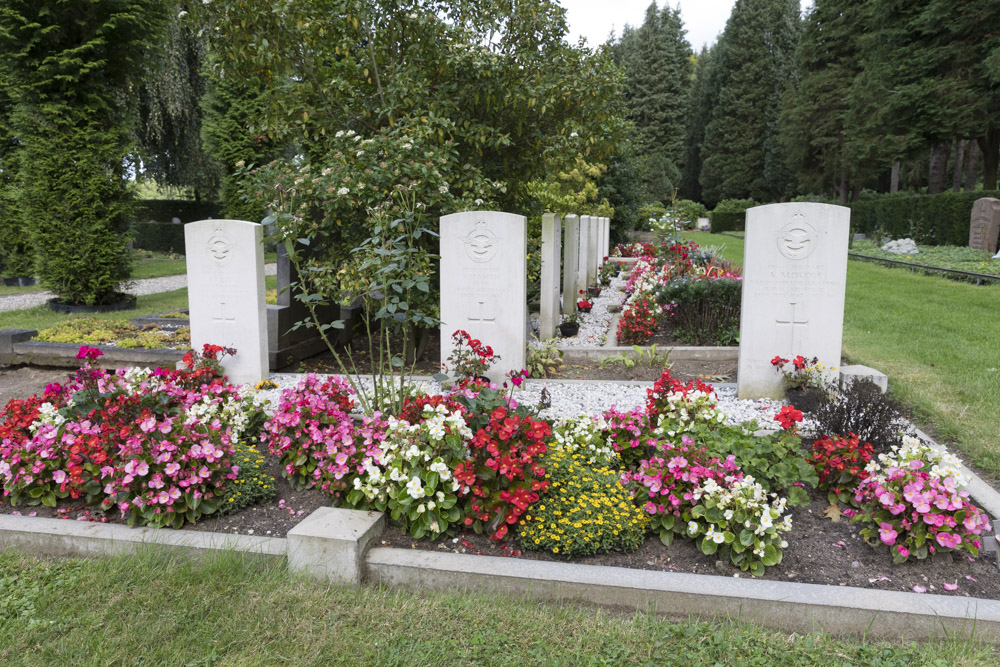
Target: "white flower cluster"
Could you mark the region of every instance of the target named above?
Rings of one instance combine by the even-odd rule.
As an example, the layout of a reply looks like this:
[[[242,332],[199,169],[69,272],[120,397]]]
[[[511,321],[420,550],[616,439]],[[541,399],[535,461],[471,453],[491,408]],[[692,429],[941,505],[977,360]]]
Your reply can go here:
[[[897,240],[890,241],[882,246],[881,250],[892,254],[903,255],[914,255],[920,253],[914,240],[907,238]]]
[[[66,419],[59,413],[54,405],[46,401],[39,406],[38,417],[29,427],[29,431],[34,434],[43,425],[51,425],[58,429],[65,423]]]
[[[592,416],[582,413],[576,417],[557,421],[553,428],[553,437],[562,448],[571,453],[582,452],[588,456],[588,463],[616,464],[620,461],[618,454],[606,442],[603,435],[607,428],[607,423],[602,415]]]
[[[963,461],[940,446],[930,446],[911,436],[902,435],[903,444],[893,446],[888,453],[880,454],[865,467],[872,478],[884,482],[891,468],[909,468],[911,461],[921,461],[931,466],[927,471],[933,477],[941,480],[952,477],[961,488],[967,486],[971,480],[961,469]]]
[[[654,433],[660,437],[673,437],[680,433],[689,431],[698,424],[725,424],[726,414],[717,407],[715,395],[706,392],[694,390],[686,393],[676,392],[671,392],[665,396],[666,404],[661,410]]]
[[[700,498],[721,511],[727,525],[720,526],[711,523],[704,534],[718,544],[724,540],[723,531],[728,528],[733,534],[741,530],[740,526],[731,524],[741,511],[745,517],[742,527],[753,530],[755,536],[761,537],[791,530],[791,516],[783,516],[786,510],[786,499],[773,494],[767,494],[763,487],[749,475],[740,480],[734,481],[727,486],[721,486],[712,479],[708,479],[696,490]],[[753,554],[763,558],[766,544],[760,540],[755,540]],[[785,547],[787,543],[781,542],[781,548]]]
[[[417,507],[419,513],[435,508],[445,497],[444,492],[429,493],[420,475],[421,470],[435,472],[441,482],[451,482],[446,488],[453,494],[459,491],[461,484],[453,476],[449,467],[438,453],[447,433],[446,426],[453,433],[459,435],[466,444],[474,435],[459,411],[450,413],[446,405],[424,406],[424,421],[416,424],[390,416],[387,420],[386,436],[381,445],[381,453],[374,462],[366,462],[364,475],[354,479],[354,488],[361,491],[369,500],[385,500],[389,495],[390,485],[401,489],[416,501],[429,496],[429,502]]]
[[[184,423],[189,425],[197,422],[204,423],[211,423],[217,419],[224,426],[229,426],[231,441],[235,443],[240,440],[249,422],[246,402],[251,404],[252,400],[244,401],[229,395],[223,402],[206,395],[199,401],[191,405],[185,412]]]

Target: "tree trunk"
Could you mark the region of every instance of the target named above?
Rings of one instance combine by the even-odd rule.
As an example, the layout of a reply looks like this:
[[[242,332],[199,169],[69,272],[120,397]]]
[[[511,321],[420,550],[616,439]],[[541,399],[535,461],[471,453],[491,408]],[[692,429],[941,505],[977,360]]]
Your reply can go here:
[[[951,142],[943,142],[935,145],[931,158],[929,167],[928,188],[928,194],[938,194],[944,192],[944,184],[948,157],[951,151]]]
[[[898,192],[900,175],[900,161],[896,160],[892,166],[889,192],[894,193]]]
[[[977,141],[973,139],[969,141],[969,154],[965,169],[965,191],[972,191],[976,189],[978,172],[978,162],[979,150]]]
[[[955,156],[953,176],[953,184],[952,188],[953,192],[960,192],[963,178],[963,165],[967,142],[962,138],[955,143]]]
[[[997,185],[997,178],[998,158],[1000,158],[1000,128],[992,127],[987,130],[986,136],[977,139],[980,148],[982,152],[983,160],[984,190],[995,190]]]
[[[842,169],[840,181],[838,189],[838,200],[841,205],[848,203],[848,171],[846,167]]]

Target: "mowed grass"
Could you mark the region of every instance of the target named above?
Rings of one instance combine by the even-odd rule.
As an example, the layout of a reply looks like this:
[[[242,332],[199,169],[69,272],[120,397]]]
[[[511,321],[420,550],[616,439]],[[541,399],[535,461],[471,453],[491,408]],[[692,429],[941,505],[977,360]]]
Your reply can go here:
[[[998,651],[970,637],[942,638],[920,644],[832,638],[820,631],[802,635],[763,629],[743,622],[670,622],[656,615],[534,602],[497,594],[410,592],[373,586],[342,588],[301,580],[280,567],[255,564],[233,553],[214,554],[201,563],[169,557],[148,547],[136,555],[89,560],[44,561],[8,550],[0,556],[0,574],[5,585],[0,590],[0,659],[6,664],[31,665],[411,665],[656,664],[715,665],[937,664],[955,666],[997,664]]]
[[[917,421],[940,438],[955,443],[969,461],[994,475],[1000,474],[1000,437],[997,424],[1000,402],[1000,286],[980,286],[895,270],[864,262],[848,261],[843,352],[851,362],[871,366],[888,374],[892,392],[917,413]],[[704,233],[687,233],[685,237],[707,246],[725,244],[723,257],[742,264],[743,240]]]
[[[187,288],[173,291],[141,296],[137,297],[137,306],[135,310],[90,314],[70,315],[60,314],[50,310],[46,304],[31,308],[11,311],[0,311],[0,329],[19,328],[41,330],[80,317],[94,318],[106,320],[120,320],[186,308],[188,307]],[[265,285],[267,289],[275,289],[277,285],[277,276],[265,276]]]

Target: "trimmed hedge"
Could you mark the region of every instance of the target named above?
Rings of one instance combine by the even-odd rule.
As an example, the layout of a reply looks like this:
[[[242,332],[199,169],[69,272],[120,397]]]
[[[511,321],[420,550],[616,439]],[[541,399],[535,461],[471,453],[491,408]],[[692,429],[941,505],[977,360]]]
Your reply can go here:
[[[910,238],[923,245],[947,245],[966,246],[968,242],[971,211],[975,201],[984,197],[1000,198],[1000,191],[975,191],[971,192],[949,192],[933,195],[916,195],[901,193],[881,195],[872,199],[855,201],[849,205],[852,211],[851,221],[854,231],[893,239]]]
[[[745,224],[746,212],[726,212],[716,211],[711,214],[710,225],[710,233],[717,233],[729,231],[745,231]]]
[[[169,222],[133,222],[130,226],[130,230],[134,243],[134,248],[152,251],[181,253],[185,253],[184,224],[173,224]]]
[[[138,200],[135,205],[134,220],[140,222],[171,222],[174,217],[181,219],[183,223],[187,223],[210,218],[221,218],[221,207],[218,203],[210,202],[199,202],[186,200],[153,199],[151,200]]]

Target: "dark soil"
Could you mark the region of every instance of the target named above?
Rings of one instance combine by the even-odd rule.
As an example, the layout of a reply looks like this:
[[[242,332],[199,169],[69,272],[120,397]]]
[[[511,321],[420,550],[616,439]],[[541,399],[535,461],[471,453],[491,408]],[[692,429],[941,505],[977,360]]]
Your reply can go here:
[[[652,338],[644,346],[650,346],[654,344],[661,348],[671,346],[710,346],[714,347],[719,345],[712,342],[695,342],[682,340],[677,337],[669,323],[669,319],[663,319],[658,323],[658,327]],[[728,346],[734,348],[738,347],[738,343],[734,343]]]

